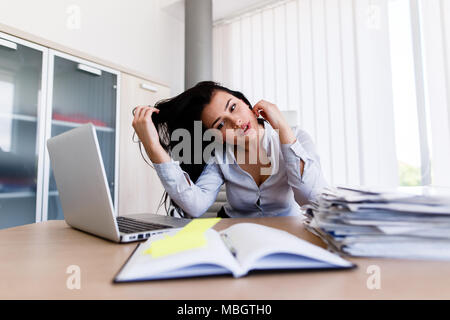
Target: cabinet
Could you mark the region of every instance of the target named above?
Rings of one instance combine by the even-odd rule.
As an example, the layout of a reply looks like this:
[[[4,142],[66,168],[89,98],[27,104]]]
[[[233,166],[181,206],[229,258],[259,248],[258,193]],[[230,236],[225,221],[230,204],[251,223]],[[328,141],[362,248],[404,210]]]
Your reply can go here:
[[[119,192],[119,215],[139,213],[156,213],[165,215],[166,213],[164,206],[158,209],[158,205],[164,192],[164,189],[155,171],[143,160],[139,150],[138,144],[132,142],[133,132],[132,122],[133,118],[132,111],[135,106],[142,105],[152,105],[158,101],[170,97],[170,91],[167,87],[149,82],[144,79],[128,74],[122,72],[121,83],[122,84],[121,95],[120,128],[121,128],[120,143],[120,170],[119,179],[120,183]],[[149,163],[151,163],[147,156],[142,146],[142,152]]]
[[[119,72],[54,50],[49,50],[49,79],[47,95],[47,105],[46,122],[50,124],[46,126],[45,142],[49,138],[60,134],[88,122],[92,122],[95,126],[111,195],[115,209],[117,205],[117,168],[116,164],[118,159],[117,141],[118,96],[119,89],[118,84]],[[48,153],[45,151],[44,181],[43,220],[56,220],[64,219],[56,185],[49,160]]]
[[[0,35],[0,229],[40,221],[41,217],[42,186],[43,152],[43,140],[44,126],[43,115],[45,103],[46,78],[47,54],[46,48],[5,35]]]
[[[132,109],[138,105],[148,105],[171,96],[167,86],[148,80],[125,68],[76,52],[72,56],[66,48],[20,33],[22,39],[0,32],[0,229],[42,221],[64,218],[46,146],[46,139],[90,121],[95,125],[111,195],[116,214],[151,213],[165,214],[165,208],[157,209],[164,191],[163,187],[155,171],[147,165],[142,158],[137,144],[132,142]]]
[[[1,33],[0,34],[0,229],[47,220],[64,218],[46,146],[47,139],[90,121],[95,125],[112,198],[117,209],[118,201],[118,132],[120,72],[79,58]]]

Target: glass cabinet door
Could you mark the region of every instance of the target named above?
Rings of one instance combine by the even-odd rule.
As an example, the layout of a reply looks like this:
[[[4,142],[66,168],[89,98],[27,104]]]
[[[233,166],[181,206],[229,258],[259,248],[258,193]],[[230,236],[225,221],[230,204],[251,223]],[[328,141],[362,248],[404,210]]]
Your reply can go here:
[[[63,54],[50,52],[53,57],[53,75],[51,101],[51,137],[55,136],[81,125],[90,122],[95,126],[113,203],[115,202],[116,137],[117,89],[118,74],[111,70],[106,71],[100,67]],[[47,209],[47,220],[64,219],[58,192],[52,170],[50,169],[49,174],[48,197],[48,206],[43,210]]]
[[[41,92],[43,85],[43,66],[47,57],[46,49],[25,42],[0,33],[0,229],[26,224],[33,223],[40,220],[41,186],[38,187],[39,149],[43,142],[39,142],[40,121],[42,117],[38,114],[43,110],[39,107],[43,104]]]

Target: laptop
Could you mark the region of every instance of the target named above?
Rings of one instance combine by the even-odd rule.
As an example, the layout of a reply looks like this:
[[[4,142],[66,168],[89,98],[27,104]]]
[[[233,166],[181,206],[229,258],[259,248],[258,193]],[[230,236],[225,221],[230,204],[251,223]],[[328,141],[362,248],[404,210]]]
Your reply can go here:
[[[138,214],[115,217],[114,209],[96,133],[94,126],[90,122],[47,140],[47,146],[60,199],[66,223],[76,229],[116,242],[130,242],[143,240],[158,234],[172,232],[182,228],[192,220],[153,214]]]

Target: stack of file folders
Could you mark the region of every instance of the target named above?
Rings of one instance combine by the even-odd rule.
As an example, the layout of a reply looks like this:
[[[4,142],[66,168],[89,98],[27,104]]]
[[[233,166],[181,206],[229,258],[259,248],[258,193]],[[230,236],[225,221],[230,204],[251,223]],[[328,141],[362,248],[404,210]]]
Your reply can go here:
[[[444,188],[420,187],[405,187],[389,190],[379,190],[372,188],[337,187],[324,189],[323,193],[310,204],[305,206],[307,219],[305,221],[308,230],[317,235],[327,244],[330,250],[350,256],[423,259],[450,260],[450,189]]]

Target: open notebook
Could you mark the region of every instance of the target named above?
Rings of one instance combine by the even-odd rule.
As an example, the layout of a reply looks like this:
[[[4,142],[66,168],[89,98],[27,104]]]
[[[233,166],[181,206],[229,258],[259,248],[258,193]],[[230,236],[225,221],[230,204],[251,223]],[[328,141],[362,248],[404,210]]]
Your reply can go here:
[[[242,277],[252,270],[291,269],[349,269],[357,266],[328,251],[296,237],[287,232],[253,223],[238,223],[220,232],[210,229],[205,232],[206,240],[206,246],[155,258],[146,252],[153,242],[160,238],[156,237],[138,245],[134,252],[116,276],[113,282],[124,282],[175,278],[227,274],[231,274],[235,277]]]

